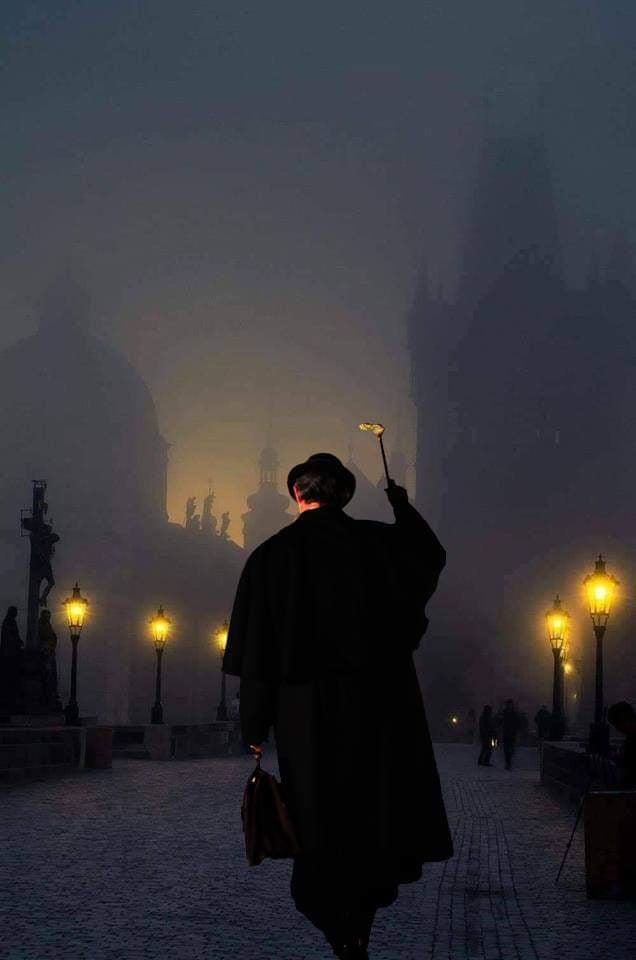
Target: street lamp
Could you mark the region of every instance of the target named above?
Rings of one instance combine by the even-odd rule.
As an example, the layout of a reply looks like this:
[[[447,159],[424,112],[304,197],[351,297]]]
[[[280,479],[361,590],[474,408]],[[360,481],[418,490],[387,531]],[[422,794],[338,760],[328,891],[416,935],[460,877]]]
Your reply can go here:
[[[169,631],[170,624],[170,620],[166,617],[162,606],[159,606],[156,616],[150,620],[150,624],[153,636],[153,640],[157,656],[156,669],[156,678],[155,701],[151,713],[151,723],[155,724],[159,724],[163,723],[163,711],[161,701],[161,682],[162,658]]]
[[[229,623],[227,617],[220,626],[215,630],[214,637],[215,644],[221,661],[221,696],[217,711],[217,721],[228,721],[228,714],[226,698],[226,676],[222,668],[222,663],[227,643],[229,628]]]
[[[568,706],[569,700],[569,692],[568,679],[571,675],[573,671],[573,665],[570,659],[570,648],[569,641],[566,639],[561,658],[563,682],[563,707],[565,720],[567,725],[570,711]]]
[[[67,618],[72,648],[71,680],[69,701],[65,709],[65,716],[66,724],[70,726],[79,726],[79,709],[77,701],[77,658],[78,644],[88,606],[88,602],[81,594],[78,582],[76,582],[71,597],[64,599],[64,606]]]
[[[569,614],[563,609],[561,599],[557,593],[553,606],[546,612],[546,626],[554,661],[553,676],[553,703],[550,735],[552,740],[561,740],[565,732],[565,719],[563,705],[564,684],[563,680],[564,658],[567,641],[567,634],[569,623]]]
[[[593,573],[586,576],[583,582],[585,588],[596,640],[595,699],[594,721],[590,726],[588,749],[589,753],[607,756],[609,752],[609,728],[604,718],[603,699],[603,640],[618,582],[614,577],[606,572],[605,561],[600,553]]]

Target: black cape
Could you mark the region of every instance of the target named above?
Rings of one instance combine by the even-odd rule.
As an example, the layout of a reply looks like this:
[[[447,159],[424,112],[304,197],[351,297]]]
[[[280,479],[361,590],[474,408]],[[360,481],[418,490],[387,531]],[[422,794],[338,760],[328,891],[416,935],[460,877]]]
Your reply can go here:
[[[241,724],[244,741],[257,744],[267,738],[271,725],[275,730],[280,772],[303,852],[296,862],[291,886],[298,907],[318,926],[325,929],[329,913],[341,905],[375,907],[393,902],[399,883],[419,879],[423,862],[450,858],[452,846],[433,752],[412,656],[427,626],[425,609],[445,562],[445,553],[429,526],[408,502],[397,507],[395,525],[354,520],[339,509],[327,507],[303,512],[297,520],[257,548],[247,561],[236,593],[223,669],[241,678]]]

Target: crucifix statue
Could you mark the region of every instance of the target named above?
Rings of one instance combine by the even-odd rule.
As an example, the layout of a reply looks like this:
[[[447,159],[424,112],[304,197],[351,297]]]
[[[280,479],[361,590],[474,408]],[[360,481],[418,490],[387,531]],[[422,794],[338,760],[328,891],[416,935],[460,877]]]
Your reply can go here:
[[[49,505],[45,502],[46,480],[33,481],[33,501],[31,514],[23,517],[21,521],[22,528],[28,532],[31,548],[30,552],[26,648],[35,650],[38,646],[38,627],[41,607],[46,607],[48,596],[55,583],[52,567],[52,559],[59,536],[53,532],[53,523],[45,521]],[[40,589],[45,582],[44,590]]]

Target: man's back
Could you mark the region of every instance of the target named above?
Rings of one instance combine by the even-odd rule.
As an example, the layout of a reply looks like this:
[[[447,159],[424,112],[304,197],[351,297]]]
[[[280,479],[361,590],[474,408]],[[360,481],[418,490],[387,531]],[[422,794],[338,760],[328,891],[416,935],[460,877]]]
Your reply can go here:
[[[416,511],[410,506],[395,525],[352,519],[340,509],[326,507],[302,513],[296,521],[263,543],[249,558],[245,572],[252,586],[262,591],[262,608],[270,611],[270,648],[273,656],[279,659],[282,675],[290,679],[305,679],[316,670],[349,671],[404,650],[413,651],[426,627],[425,604],[435,587],[446,556],[437,539]]]

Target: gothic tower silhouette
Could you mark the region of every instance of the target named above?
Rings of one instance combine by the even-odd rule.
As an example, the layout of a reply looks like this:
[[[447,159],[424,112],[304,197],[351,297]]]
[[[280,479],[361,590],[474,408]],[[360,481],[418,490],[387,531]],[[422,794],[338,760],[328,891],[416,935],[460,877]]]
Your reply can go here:
[[[636,324],[635,275],[630,241],[624,228],[619,228],[604,263],[594,256],[583,290],[568,289],[564,279],[555,200],[546,148],[541,136],[525,132],[513,137],[489,136],[483,148],[461,250],[457,293],[453,305],[432,291],[424,270],[409,316],[409,342],[412,360],[412,395],[418,411],[417,501],[436,525],[449,554],[437,596],[432,638],[438,673],[458,698],[469,684],[488,698],[513,682],[520,660],[526,661],[521,675],[543,677],[536,644],[541,627],[534,615],[557,589],[572,590],[572,604],[578,604],[578,578],[600,550],[609,554],[627,579],[636,532],[628,506],[636,483]],[[586,611],[580,611],[578,649],[589,682],[592,672]],[[434,715],[460,707],[440,700],[442,684],[428,691]],[[626,622],[614,622],[616,646],[627,643]]]
[[[554,199],[545,148],[540,137],[490,138],[484,147],[463,248],[457,302],[457,325],[465,331],[451,359],[448,394],[457,411],[456,435],[448,459],[448,509],[453,516],[466,513],[467,532],[478,514],[489,517],[489,523],[501,533],[499,548],[506,551],[523,526],[530,537],[541,534],[536,515],[549,513],[550,490],[554,482],[554,472],[561,469],[558,446],[561,423],[555,406],[563,360],[554,346],[558,344],[566,306]],[[466,497],[466,476],[471,478],[470,509]],[[551,459],[551,471],[545,471],[546,457]]]

